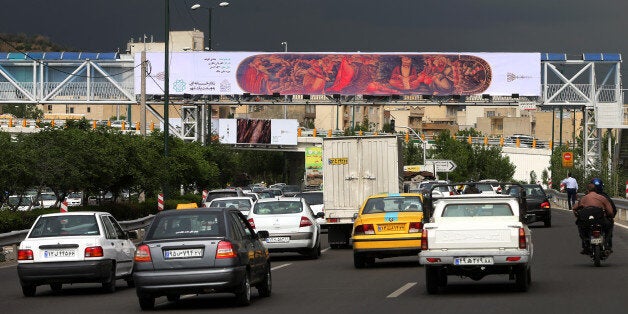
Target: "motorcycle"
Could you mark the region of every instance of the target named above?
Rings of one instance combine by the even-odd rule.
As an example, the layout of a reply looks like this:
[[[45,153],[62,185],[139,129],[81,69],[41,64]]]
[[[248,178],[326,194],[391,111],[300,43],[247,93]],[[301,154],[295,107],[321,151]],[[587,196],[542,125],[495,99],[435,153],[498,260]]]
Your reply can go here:
[[[607,259],[611,251],[606,249],[606,237],[604,225],[606,222],[603,209],[596,207],[585,207],[576,211],[577,213],[577,222],[583,243],[587,248],[588,254],[591,258],[595,266],[598,267],[601,265],[601,261]]]
[[[605,240],[605,234],[602,225],[599,223],[594,223],[589,226],[590,241],[589,252],[595,266],[597,267],[601,266],[601,261],[609,257],[610,251],[606,249]]]

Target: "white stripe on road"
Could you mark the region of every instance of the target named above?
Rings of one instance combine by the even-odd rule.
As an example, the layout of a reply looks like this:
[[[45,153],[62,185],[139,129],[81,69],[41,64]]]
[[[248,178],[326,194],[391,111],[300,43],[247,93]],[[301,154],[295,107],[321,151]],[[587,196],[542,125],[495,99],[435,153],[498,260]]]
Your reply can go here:
[[[418,283],[414,282],[411,282],[406,284],[394,292],[387,296],[387,298],[395,298],[397,297]]]
[[[322,248],[321,253],[323,253],[331,249],[329,246],[328,248],[323,249]]]
[[[276,266],[271,268],[272,271],[273,269],[273,271],[281,268],[286,267],[292,264],[290,263],[286,263],[288,264],[284,264]]]

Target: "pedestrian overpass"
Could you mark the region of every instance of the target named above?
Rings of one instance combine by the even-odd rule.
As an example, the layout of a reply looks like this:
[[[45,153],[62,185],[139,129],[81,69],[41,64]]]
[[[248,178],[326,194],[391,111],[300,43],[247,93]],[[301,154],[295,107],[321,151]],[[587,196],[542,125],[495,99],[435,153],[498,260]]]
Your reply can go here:
[[[211,106],[230,105],[375,105],[398,106],[407,105],[429,106],[433,105],[482,106],[492,105],[539,106],[544,109],[561,110],[582,110],[584,114],[584,141],[585,163],[587,169],[599,169],[601,162],[601,129],[628,129],[628,112],[623,100],[620,69],[622,55],[615,53],[587,53],[576,56],[559,53],[541,53],[541,97],[521,97],[515,94],[509,96],[473,95],[462,97],[458,95],[443,96],[419,95],[406,96],[328,95],[253,96],[249,95],[187,95],[171,96],[171,104],[181,105],[183,125],[179,130],[171,126],[170,133],[186,140],[206,141]],[[26,105],[31,104],[119,105],[124,104],[140,104],[163,123],[163,118],[156,108],[164,104],[163,98],[158,95],[135,95],[134,77],[135,65],[133,55],[114,53],[71,52],[0,52],[0,104]],[[155,79],[155,75],[147,74],[148,79]],[[512,73],[512,80],[518,79]]]

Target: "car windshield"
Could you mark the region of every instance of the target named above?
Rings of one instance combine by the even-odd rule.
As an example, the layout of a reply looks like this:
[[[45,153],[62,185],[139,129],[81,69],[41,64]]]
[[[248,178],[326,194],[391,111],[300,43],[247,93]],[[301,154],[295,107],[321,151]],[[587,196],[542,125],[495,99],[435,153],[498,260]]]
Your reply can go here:
[[[290,214],[299,213],[303,211],[303,207],[300,201],[278,201],[274,202],[261,202],[256,204],[254,208],[254,214],[265,215],[286,214]]]
[[[211,192],[209,192],[205,202],[209,202],[216,198],[231,197],[238,196],[237,190],[236,192],[235,190],[233,191]]]
[[[251,204],[248,200],[244,199],[228,200],[219,200],[217,199],[212,201],[209,205],[209,207],[230,208],[239,209],[237,210],[245,211],[249,211],[251,206]]]
[[[443,211],[442,217],[464,217],[487,216],[512,216],[513,214],[512,210],[508,204],[448,204]]]
[[[34,226],[29,238],[56,237],[94,235],[99,235],[99,229],[94,215],[64,215],[60,216],[48,216],[39,218]]]
[[[55,195],[47,194],[41,194],[40,196],[41,200],[54,201],[56,201],[56,197]]]
[[[27,206],[31,204],[31,198],[26,196],[21,197],[17,196],[10,196],[8,200],[8,203],[13,206],[19,206],[17,205],[23,206]]]
[[[225,235],[224,218],[220,212],[206,212],[202,213],[183,213],[179,215],[166,215],[156,218],[144,239],[148,241],[152,240],[184,238],[205,237],[216,237]]]
[[[364,207],[362,214],[368,214],[388,212],[422,212],[423,210],[421,201],[418,196],[414,196],[410,197],[384,197],[372,198],[368,199]]]
[[[541,186],[526,186],[526,195],[527,197],[536,198],[542,198],[546,197],[546,196]]]
[[[286,185],[282,187],[283,192],[300,192],[300,190],[299,186],[295,185]]]
[[[304,199],[310,205],[318,205],[323,204],[323,193],[301,193],[296,195],[296,197],[300,197]]]

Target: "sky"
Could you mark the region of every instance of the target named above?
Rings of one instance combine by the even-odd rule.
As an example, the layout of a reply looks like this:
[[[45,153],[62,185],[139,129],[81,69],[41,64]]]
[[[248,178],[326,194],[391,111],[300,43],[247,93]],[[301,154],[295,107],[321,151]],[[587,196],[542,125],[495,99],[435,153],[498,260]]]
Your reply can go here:
[[[195,28],[206,32],[208,27],[208,10],[191,11],[190,7],[196,3],[212,7],[212,46],[216,51],[283,51],[282,42],[288,42],[288,51],[301,52],[548,52],[565,53],[575,56],[590,52],[628,53],[628,20],[624,17],[628,10],[628,0],[525,0],[515,1],[493,0],[350,0],[231,0],[229,7],[218,7],[219,0],[170,0],[170,30],[191,30]],[[136,41],[145,35],[157,41],[163,41],[165,37],[165,0],[1,0],[0,5],[0,33],[44,35],[54,42],[80,51],[101,52],[125,51],[127,44],[132,38]]]

